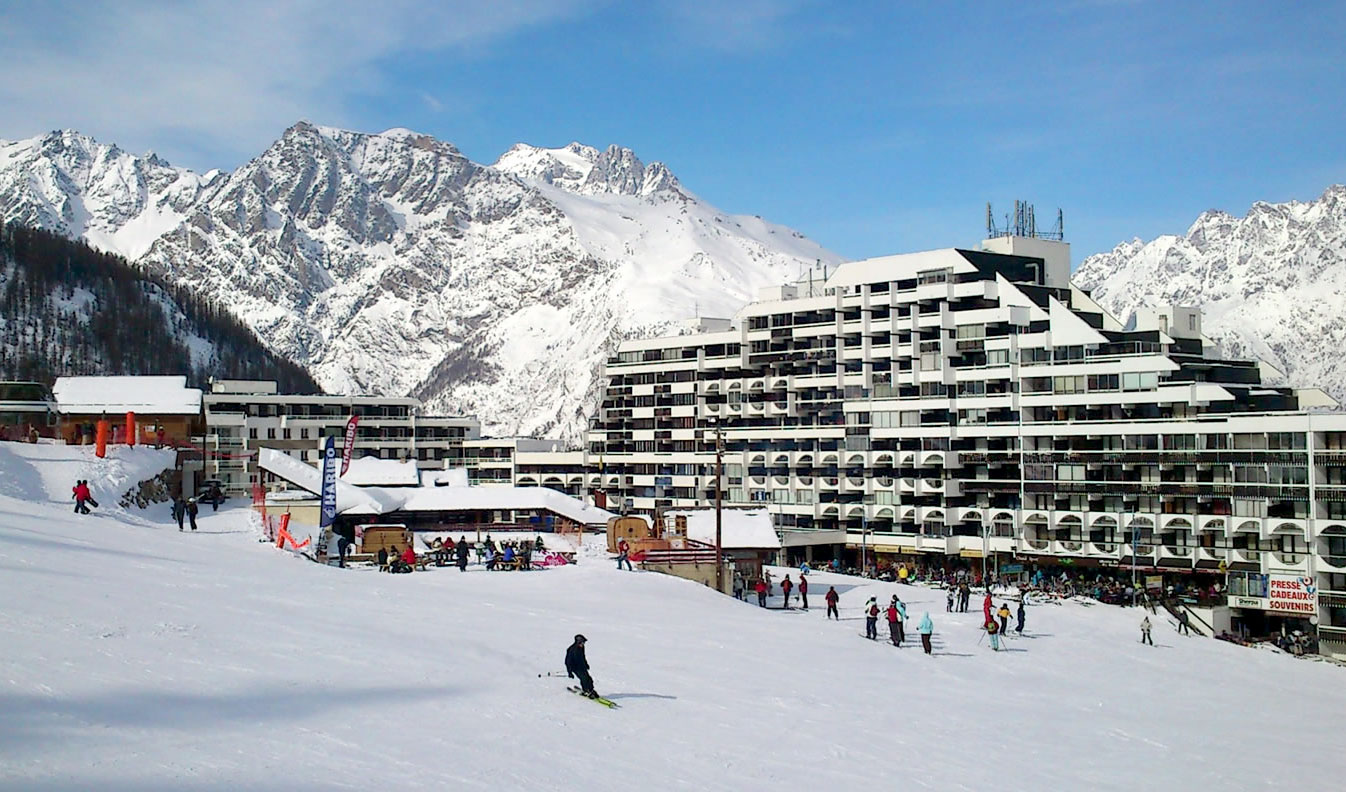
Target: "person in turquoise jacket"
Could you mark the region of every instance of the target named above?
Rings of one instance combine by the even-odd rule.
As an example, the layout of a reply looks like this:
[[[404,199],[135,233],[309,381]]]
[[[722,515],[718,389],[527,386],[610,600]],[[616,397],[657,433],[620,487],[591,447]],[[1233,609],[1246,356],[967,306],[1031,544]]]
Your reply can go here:
[[[921,620],[918,625],[918,631],[921,637],[922,646],[925,654],[929,655],[932,651],[932,643],[933,623],[928,612],[925,612]]]

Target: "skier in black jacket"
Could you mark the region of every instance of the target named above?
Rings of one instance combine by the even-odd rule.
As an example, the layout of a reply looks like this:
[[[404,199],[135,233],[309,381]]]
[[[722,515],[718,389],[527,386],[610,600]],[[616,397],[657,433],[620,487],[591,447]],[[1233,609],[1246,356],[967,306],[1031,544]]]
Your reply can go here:
[[[457,565],[460,570],[465,572],[468,560],[469,547],[465,535],[461,535],[459,540],[455,547],[457,556]]]
[[[580,634],[575,636],[574,641],[566,651],[565,664],[569,677],[580,679],[581,688],[584,695],[591,698],[599,697],[594,688],[593,681],[589,673],[589,666],[585,654],[585,637]]]

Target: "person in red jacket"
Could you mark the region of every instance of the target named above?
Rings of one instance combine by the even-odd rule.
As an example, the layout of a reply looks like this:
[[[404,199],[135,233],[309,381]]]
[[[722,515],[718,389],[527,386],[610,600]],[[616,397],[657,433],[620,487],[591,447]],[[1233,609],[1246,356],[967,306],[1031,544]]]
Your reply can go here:
[[[790,609],[789,601],[790,595],[793,588],[793,584],[788,574],[782,582],[781,585],[783,592],[784,609]]]
[[[414,569],[417,559],[416,555],[412,546],[409,543],[401,556],[402,561],[409,567]]]
[[[758,598],[759,606],[766,609],[767,593],[767,585],[764,579],[759,578],[756,583],[754,589]]]
[[[617,562],[617,569],[621,570],[624,562],[628,571],[633,571],[631,565],[629,558],[629,544],[625,539],[621,539],[617,546],[618,553]]]
[[[802,610],[807,610],[809,609],[807,596],[808,590],[807,578],[801,574],[801,578],[799,584],[799,592],[802,603]]]
[[[825,594],[825,599],[827,606],[826,617],[834,617],[839,620],[838,604],[839,600],[839,594],[835,591],[835,587],[829,587],[829,591]]]
[[[886,610],[886,616],[890,632],[890,637],[891,643],[895,646],[900,646],[898,634],[900,616],[896,604],[896,597],[890,603]]]

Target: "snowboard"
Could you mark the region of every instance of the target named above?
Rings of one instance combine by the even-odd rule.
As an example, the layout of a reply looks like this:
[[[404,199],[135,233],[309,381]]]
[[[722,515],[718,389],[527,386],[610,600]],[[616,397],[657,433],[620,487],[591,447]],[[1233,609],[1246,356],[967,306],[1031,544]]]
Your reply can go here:
[[[611,709],[620,707],[617,703],[600,696],[590,699]],[[581,688],[573,686],[567,686],[567,690],[582,697],[587,698]]]

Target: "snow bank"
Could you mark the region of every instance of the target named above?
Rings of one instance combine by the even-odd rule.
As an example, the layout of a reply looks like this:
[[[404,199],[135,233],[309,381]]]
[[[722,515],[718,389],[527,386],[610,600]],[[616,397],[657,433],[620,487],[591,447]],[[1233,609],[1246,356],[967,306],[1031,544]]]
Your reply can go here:
[[[6,484],[0,503],[0,788],[98,790],[377,788],[591,790],[734,789],[846,790],[917,786],[940,789],[1331,789],[1346,693],[1342,669],[1198,638],[1179,637],[1159,618],[1155,648],[1138,644],[1137,611],[1072,603],[1028,608],[1027,633],[993,654],[979,638],[980,613],[944,614],[942,592],[817,573],[810,575],[813,610],[762,610],[674,577],[617,571],[605,555],[582,554],[579,565],[531,573],[440,570],[401,576],[323,567],[257,542],[248,510],[203,511],[198,533],[179,533],[164,513],[74,515],[58,496],[30,499]],[[858,608],[870,593],[882,600],[899,591],[915,619],[928,609],[936,625],[936,655],[864,640]],[[24,492],[64,483],[85,460],[27,454],[6,446],[0,452],[0,481],[20,480]],[[622,705],[612,712],[563,691],[564,680],[537,675],[561,669],[564,650],[576,632],[584,632],[598,689]],[[819,605],[831,584],[840,592],[842,621],[826,621]]]

